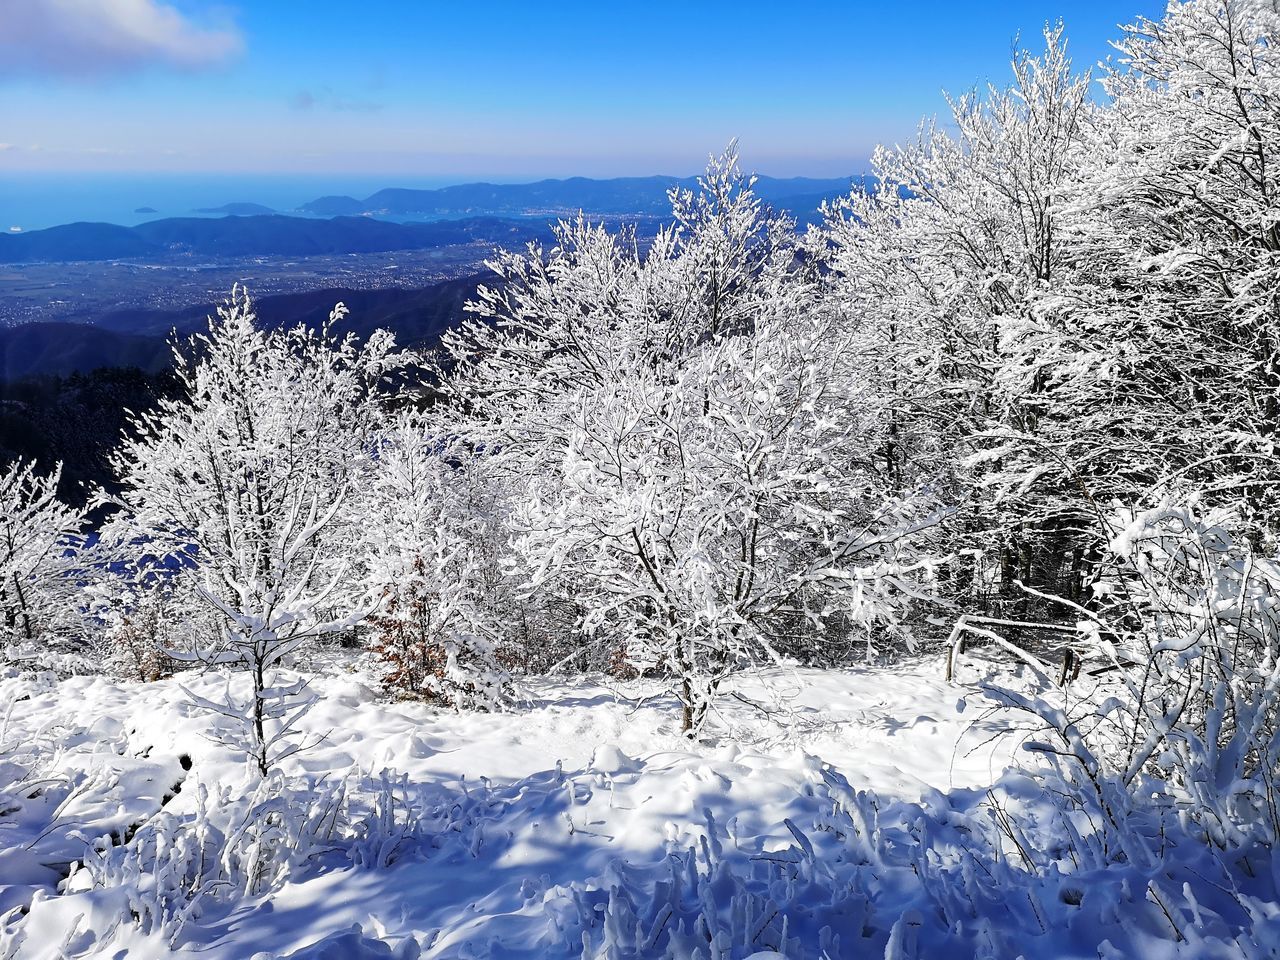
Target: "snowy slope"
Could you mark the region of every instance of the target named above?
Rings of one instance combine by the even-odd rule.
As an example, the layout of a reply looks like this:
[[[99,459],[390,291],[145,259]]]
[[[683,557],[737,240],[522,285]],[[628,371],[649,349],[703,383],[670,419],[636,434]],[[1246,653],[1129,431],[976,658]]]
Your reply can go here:
[[[330,675],[314,682],[324,698],[304,722],[315,744],[288,762],[282,776],[252,791],[243,760],[208,736],[213,719],[189,703],[179,684],[208,696],[224,679],[194,674],[150,685],[12,675],[0,681],[0,693],[12,706],[3,726],[0,777],[0,908],[12,910],[0,935],[0,955],[26,958],[194,956],[231,960],[253,957],[744,957],[774,949],[786,956],[1096,956],[1104,938],[1125,955],[1208,956],[1170,938],[1169,922],[1151,899],[1117,892],[1138,879],[1135,864],[1112,882],[1090,883],[1010,857],[987,802],[996,795],[1051,837],[1067,829],[1031,780],[1000,777],[1024,734],[979,691],[943,683],[941,663],[931,659],[884,669],[778,671],[742,682],[717,719],[715,736],[694,748],[676,736],[674,704],[643,683],[539,682],[509,714],[453,714],[378,699],[358,675]],[[1234,936],[1230,919],[1205,926],[1226,940]]]

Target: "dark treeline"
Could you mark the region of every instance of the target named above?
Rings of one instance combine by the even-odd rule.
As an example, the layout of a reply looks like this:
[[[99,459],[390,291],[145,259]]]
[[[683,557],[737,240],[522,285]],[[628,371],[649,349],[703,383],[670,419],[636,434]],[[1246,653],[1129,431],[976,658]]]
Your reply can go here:
[[[65,376],[41,376],[0,383],[0,457],[6,461],[23,460],[50,466],[59,462],[63,464],[58,493],[65,502],[82,508],[96,488],[116,489],[116,477],[109,460],[125,433],[133,414],[148,412],[160,397],[172,397],[178,385],[171,371],[149,373],[136,368],[101,368],[88,373]]]

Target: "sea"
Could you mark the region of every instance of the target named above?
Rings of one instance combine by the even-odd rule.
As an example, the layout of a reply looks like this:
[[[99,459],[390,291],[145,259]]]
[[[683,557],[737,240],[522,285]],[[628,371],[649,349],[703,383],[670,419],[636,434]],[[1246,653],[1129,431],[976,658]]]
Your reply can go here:
[[[194,211],[235,202],[257,203],[282,213],[293,213],[302,204],[326,195],[345,195],[362,198],[386,187],[430,189],[484,178],[333,174],[277,175],[185,174],[81,174],[26,172],[0,172],[0,232],[30,231],[73,222],[102,222],[128,226],[161,218],[202,215]]]

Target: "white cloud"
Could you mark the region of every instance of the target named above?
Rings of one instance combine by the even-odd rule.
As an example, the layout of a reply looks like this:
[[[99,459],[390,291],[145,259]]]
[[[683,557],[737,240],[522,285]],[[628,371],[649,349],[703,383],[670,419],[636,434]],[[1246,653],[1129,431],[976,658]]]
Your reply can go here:
[[[88,77],[134,70],[155,64],[184,69],[196,69],[215,65],[238,53],[243,48],[243,37],[231,24],[196,23],[169,4],[155,0],[0,0],[0,74],[28,74]]]

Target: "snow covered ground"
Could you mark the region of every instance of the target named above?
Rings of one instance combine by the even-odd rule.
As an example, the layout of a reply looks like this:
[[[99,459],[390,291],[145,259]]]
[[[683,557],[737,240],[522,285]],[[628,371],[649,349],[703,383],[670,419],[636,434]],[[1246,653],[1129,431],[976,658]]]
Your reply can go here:
[[[1074,829],[1029,778],[1004,774],[1026,732],[977,688],[944,683],[941,659],[927,658],[889,667],[777,671],[740,681],[702,744],[677,737],[675,704],[647,683],[536,682],[509,713],[456,714],[380,699],[364,677],[332,671],[312,683],[323,698],[303,723],[311,744],[254,792],[243,759],[209,735],[221,720],[193,706],[181,687],[208,696],[225,680],[195,673],[148,685],[10,672],[0,680],[0,701],[10,705],[0,727],[0,949],[0,958],[199,956],[216,960],[394,957],[747,957],[774,950],[787,957],[989,957],[1272,956],[1243,953],[1231,907],[1205,901],[1195,929],[1171,927],[1158,892],[1177,878],[1155,876],[1156,895],[1146,897],[1140,857],[1118,872],[1072,875]],[[1060,869],[1009,852],[1024,844],[1032,849],[1062,848]],[[965,675],[1021,683],[989,662]],[[1021,825],[1001,836],[1002,811],[1017,810]],[[1274,913],[1248,922],[1254,931],[1280,929]]]

